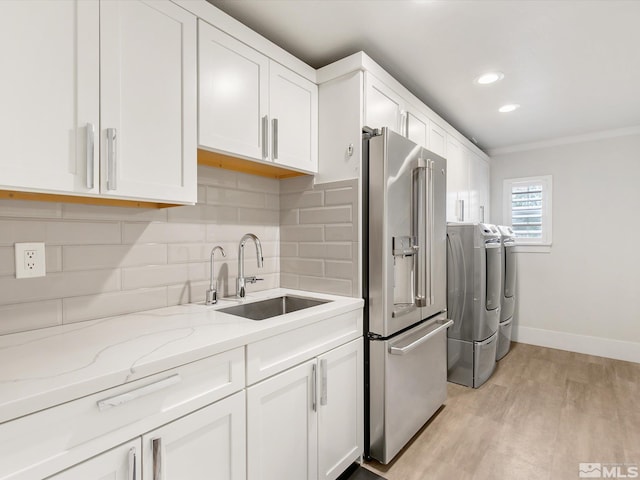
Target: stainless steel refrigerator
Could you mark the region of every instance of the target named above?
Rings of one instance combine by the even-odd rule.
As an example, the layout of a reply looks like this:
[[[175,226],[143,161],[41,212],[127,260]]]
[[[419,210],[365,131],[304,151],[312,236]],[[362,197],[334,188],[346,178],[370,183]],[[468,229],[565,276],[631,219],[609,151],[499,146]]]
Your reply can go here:
[[[363,138],[363,152],[367,161],[363,162],[364,208],[363,220],[364,232],[364,290],[366,317],[368,370],[365,374],[368,395],[366,431],[368,450],[367,455],[383,463],[388,463],[439,408],[445,402],[447,373],[446,330],[451,323],[446,316],[446,164],[446,160],[384,127],[381,132],[369,132]]]

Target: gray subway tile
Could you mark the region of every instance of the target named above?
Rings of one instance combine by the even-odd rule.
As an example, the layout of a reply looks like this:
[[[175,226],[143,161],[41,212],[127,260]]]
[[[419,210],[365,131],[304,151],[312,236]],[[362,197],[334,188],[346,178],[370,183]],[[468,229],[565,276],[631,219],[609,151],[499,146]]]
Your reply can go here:
[[[336,207],[313,208],[305,209],[300,209],[300,224],[320,224],[343,223],[348,223],[352,222],[352,210],[351,206],[340,206]]]
[[[59,325],[62,323],[62,302],[58,299],[53,300],[23,303],[0,306],[0,335],[32,330]]]

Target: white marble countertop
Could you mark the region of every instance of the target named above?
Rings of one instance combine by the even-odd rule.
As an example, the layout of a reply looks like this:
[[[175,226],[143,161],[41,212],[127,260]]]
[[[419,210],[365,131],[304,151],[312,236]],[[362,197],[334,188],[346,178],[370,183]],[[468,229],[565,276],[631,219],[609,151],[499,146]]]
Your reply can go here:
[[[362,308],[363,299],[284,289],[276,289],[248,294],[244,300],[220,299],[217,305],[188,304],[4,336],[0,336],[0,423],[212,355],[294,329],[332,316]],[[330,302],[307,309],[260,321],[256,321],[219,312],[221,308],[278,296],[288,294],[330,300]]]

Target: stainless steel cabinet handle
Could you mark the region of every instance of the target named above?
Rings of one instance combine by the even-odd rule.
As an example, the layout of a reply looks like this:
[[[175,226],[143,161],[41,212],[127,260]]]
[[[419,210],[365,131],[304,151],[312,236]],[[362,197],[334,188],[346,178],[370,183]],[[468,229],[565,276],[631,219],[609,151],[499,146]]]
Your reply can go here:
[[[314,412],[317,411],[317,369],[316,364],[312,364],[312,376],[311,380],[312,394],[311,392],[312,398],[312,409]]]
[[[152,480],[162,480],[163,473],[162,466],[162,438],[153,438],[152,441],[153,472]]]
[[[86,185],[88,189],[94,189],[94,151],[95,147],[94,142],[94,124],[88,123],[86,127]]]
[[[107,149],[107,190],[117,190],[117,150],[116,146],[117,138],[117,130],[113,128],[106,129]]]
[[[159,381],[131,391],[111,397],[98,401],[97,404],[100,411],[104,410],[124,404],[141,397],[147,395],[176,384],[180,382],[181,378],[179,374],[175,374],[171,376]]]
[[[437,334],[443,330],[447,329],[451,325],[453,324],[453,320],[443,320],[438,322],[438,327],[430,331],[426,334],[420,338],[407,345],[402,347],[389,346],[389,354],[400,355],[404,355],[410,352]]]
[[[464,200],[459,200],[459,221],[464,222]]]
[[[268,116],[262,116],[262,156],[263,160],[267,160],[268,156],[268,124],[269,126]]]
[[[273,135],[272,141],[273,155],[272,153],[273,160],[279,159],[278,158],[278,147],[279,149],[278,142],[278,120],[279,119],[276,118],[272,119],[272,137]]]
[[[480,220],[483,224],[485,221],[485,208],[484,206],[480,206],[480,213],[481,215]]]
[[[321,376],[321,386],[320,405],[327,405],[328,400],[327,387],[327,360],[323,358],[320,362]]]
[[[136,449],[132,447],[129,451],[128,456],[128,479],[131,480],[136,480],[136,466],[137,462],[136,453]]]

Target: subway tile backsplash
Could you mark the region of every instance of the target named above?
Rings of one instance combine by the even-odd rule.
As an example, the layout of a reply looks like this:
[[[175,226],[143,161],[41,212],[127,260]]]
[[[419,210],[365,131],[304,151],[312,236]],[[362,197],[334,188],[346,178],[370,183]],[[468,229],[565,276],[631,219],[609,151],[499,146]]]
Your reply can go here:
[[[355,296],[359,295],[358,254],[358,179],[314,185],[307,177],[297,177],[281,181],[280,209],[281,227],[281,286],[286,287],[328,293]]]
[[[144,209],[55,203],[0,200],[0,335],[95,319],[184,303],[202,301],[209,282],[209,254],[214,245],[222,245],[228,256],[216,255],[215,274],[221,296],[235,294],[238,243],[243,233],[254,232],[261,239],[265,261],[263,269],[257,270],[254,246],[250,242],[245,249],[245,271],[265,280],[248,287],[249,291],[286,287],[354,296],[358,294],[357,223],[357,180],[313,185],[313,177],[298,177],[282,181],[208,167],[199,167],[198,205],[164,209]],[[43,278],[15,279],[14,246],[15,242],[46,242],[47,276]]]

